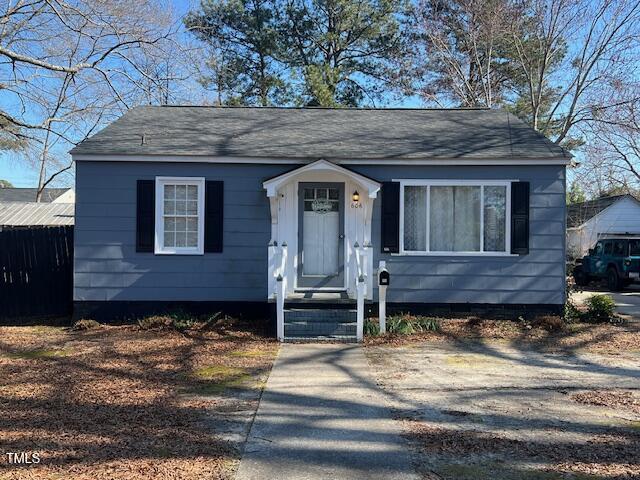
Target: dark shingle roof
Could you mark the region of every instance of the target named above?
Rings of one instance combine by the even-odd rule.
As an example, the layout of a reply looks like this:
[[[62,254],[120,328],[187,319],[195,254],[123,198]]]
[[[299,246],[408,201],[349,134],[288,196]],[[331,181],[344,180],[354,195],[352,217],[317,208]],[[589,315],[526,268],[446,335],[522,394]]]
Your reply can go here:
[[[37,188],[0,188],[0,202],[36,202]],[[69,188],[45,188],[40,202],[51,202],[69,190]]]
[[[625,194],[599,198],[597,199],[569,205],[567,207],[567,228],[577,227],[583,224],[607,208],[621,199],[627,197],[634,198],[632,195]]]
[[[182,155],[311,159],[465,159],[547,159],[570,158],[570,154],[506,111],[483,109],[356,109],[200,107],[179,106],[167,107],[146,106],[135,108],[72,150],[72,154],[151,155]]]

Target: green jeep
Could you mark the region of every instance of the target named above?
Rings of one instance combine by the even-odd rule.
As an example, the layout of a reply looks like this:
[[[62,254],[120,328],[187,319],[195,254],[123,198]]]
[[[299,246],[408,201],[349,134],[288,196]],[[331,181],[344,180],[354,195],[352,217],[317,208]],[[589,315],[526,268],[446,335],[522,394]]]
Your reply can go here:
[[[611,239],[602,239],[597,242],[594,248],[590,249],[588,254],[578,261],[573,273],[576,284],[580,286],[586,286],[591,280],[606,279],[608,287],[611,291],[617,291],[635,281],[640,281],[640,238],[613,238]]]

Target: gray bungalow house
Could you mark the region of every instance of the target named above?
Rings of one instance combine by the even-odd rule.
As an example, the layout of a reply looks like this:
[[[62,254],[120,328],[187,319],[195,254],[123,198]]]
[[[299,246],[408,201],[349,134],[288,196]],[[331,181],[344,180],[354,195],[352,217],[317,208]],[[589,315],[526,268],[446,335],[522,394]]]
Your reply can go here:
[[[565,299],[565,169],[571,155],[505,111],[482,109],[373,109],[169,107],[137,107],[70,151],[76,163],[75,315],[132,316],[162,308],[222,309],[258,313],[271,321],[272,330],[280,339],[302,337],[361,338],[363,316],[377,308],[379,267],[386,267],[391,279],[386,293],[387,311],[501,313],[560,312]]]

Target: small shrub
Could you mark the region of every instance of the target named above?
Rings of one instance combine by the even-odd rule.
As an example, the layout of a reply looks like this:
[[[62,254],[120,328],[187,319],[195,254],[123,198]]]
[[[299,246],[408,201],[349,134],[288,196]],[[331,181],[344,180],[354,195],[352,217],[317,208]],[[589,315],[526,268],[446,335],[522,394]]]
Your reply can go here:
[[[534,322],[536,326],[544,329],[550,332],[555,332],[563,330],[565,326],[565,323],[562,317],[558,316],[549,315],[545,316],[539,317]]]
[[[138,320],[138,324],[141,329],[144,330],[163,329],[169,327],[172,323],[172,319],[167,316],[163,316],[156,315],[152,316],[146,317]]]
[[[610,295],[596,294],[588,298],[586,302],[587,304],[586,320],[590,322],[597,323],[608,322],[614,318],[615,302]]]
[[[440,323],[438,319],[431,318],[427,317],[417,317],[415,323],[419,330],[424,332],[429,331],[440,331]]]
[[[166,315],[155,315],[143,318],[138,321],[138,325],[142,330],[165,329],[174,329],[181,332],[193,328],[198,322],[197,318],[183,311],[179,310]]]
[[[573,301],[567,300],[564,306],[563,314],[563,318],[565,322],[570,323],[576,322],[580,320],[582,316],[582,314]]]
[[[171,326],[178,331],[183,331],[187,330],[191,328],[196,324],[198,320],[193,316],[183,311],[177,311],[170,314],[171,322]]]
[[[198,328],[202,330],[210,330],[215,331],[221,334],[226,334],[230,331],[233,330],[241,325],[242,321],[238,318],[227,315],[219,311],[202,319]]]
[[[96,329],[102,327],[100,323],[94,320],[90,319],[81,319],[76,321],[72,327],[72,331],[78,331],[91,330]]]
[[[566,290],[565,293],[566,299],[563,311],[563,317],[565,322],[570,323],[580,321],[582,314],[577,307],[573,301],[572,298],[573,293],[576,291],[576,287],[575,282],[573,277],[570,273],[566,278],[566,282],[565,286]]]
[[[376,336],[380,334],[379,322],[377,321],[370,320],[366,320],[364,324],[364,335],[372,336]]]
[[[484,319],[480,317],[474,316],[467,318],[466,322],[469,327],[477,327],[481,326],[484,322]]]
[[[440,327],[440,322],[436,319],[428,317],[417,316],[417,317],[406,314],[390,316],[387,322],[387,331],[390,333],[404,335],[408,335],[416,333],[431,331],[439,331]]]
[[[399,317],[393,316],[388,319],[387,325],[387,332],[394,334],[406,335],[411,334],[415,332],[415,328],[409,320],[407,316],[401,316]]]

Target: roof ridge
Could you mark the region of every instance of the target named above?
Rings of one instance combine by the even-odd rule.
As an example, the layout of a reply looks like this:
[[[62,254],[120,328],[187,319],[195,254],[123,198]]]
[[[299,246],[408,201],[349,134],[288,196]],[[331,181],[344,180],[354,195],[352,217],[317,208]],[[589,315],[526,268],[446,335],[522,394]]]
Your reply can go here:
[[[627,193],[623,194],[613,195],[610,195],[604,196],[591,199],[571,204],[568,206],[579,206],[584,204],[589,203],[618,198],[628,196],[632,196],[631,194]]]
[[[257,106],[235,105],[201,105],[179,104],[173,104],[171,105],[141,105],[137,107],[150,108],[190,108],[233,109],[260,109],[283,110],[320,110],[343,111],[492,111],[499,112],[504,109],[495,109],[487,107],[452,107],[448,108],[442,107],[344,107],[299,106]]]

